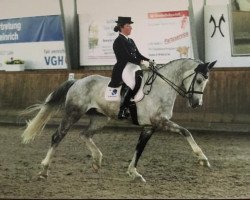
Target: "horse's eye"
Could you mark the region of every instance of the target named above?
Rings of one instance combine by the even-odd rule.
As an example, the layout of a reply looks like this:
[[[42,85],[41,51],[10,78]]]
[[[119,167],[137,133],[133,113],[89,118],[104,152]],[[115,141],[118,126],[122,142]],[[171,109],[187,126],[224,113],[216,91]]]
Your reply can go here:
[[[201,84],[202,82],[202,80],[201,79],[197,79],[196,83],[197,81],[197,84]]]

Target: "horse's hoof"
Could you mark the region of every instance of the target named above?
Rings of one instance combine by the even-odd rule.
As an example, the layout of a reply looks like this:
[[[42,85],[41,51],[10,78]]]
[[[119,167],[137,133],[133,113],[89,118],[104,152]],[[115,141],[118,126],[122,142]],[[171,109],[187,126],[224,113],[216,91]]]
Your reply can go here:
[[[211,166],[208,160],[199,160],[199,164],[206,167],[211,168]]]
[[[211,166],[209,162],[207,160],[205,166],[209,168],[211,168]]]
[[[137,182],[141,182],[146,183],[146,180],[141,176],[143,175],[136,175],[129,171],[125,172],[131,177],[133,181]]]
[[[129,171],[125,172],[131,177],[132,177],[132,175]]]
[[[146,181],[142,176],[138,176],[134,178],[134,181],[138,181],[144,183],[146,183]]]
[[[98,165],[94,163],[92,163],[92,168],[95,173],[99,173],[98,172],[100,168],[99,165]]]
[[[38,174],[38,176],[37,180],[47,180],[48,176],[48,174],[45,174],[41,172]]]

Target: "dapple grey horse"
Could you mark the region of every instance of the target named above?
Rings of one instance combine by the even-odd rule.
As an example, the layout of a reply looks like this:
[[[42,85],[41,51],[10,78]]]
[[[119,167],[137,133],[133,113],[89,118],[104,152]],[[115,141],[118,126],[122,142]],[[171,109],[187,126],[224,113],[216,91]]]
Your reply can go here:
[[[138,179],[144,182],[146,181],[138,172],[136,168],[139,159],[148,141],[154,132],[160,130],[178,133],[184,136],[187,140],[198,159],[199,163],[210,168],[210,164],[207,158],[194,140],[190,132],[184,128],[171,121],[174,103],[178,94],[186,98],[189,105],[194,108],[202,105],[203,92],[208,81],[210,69],[213,67],[216,61],[209,63],[204,63],[200,61],[192,59],[178,59],[163,65],[151,66],[149,70],[144,71],[143,83],[147,89],[147,93],[142,100],[136,103],[138,120],[139,124],[142,128],[133,158],[128,167],[127,173],[134,179]],[[23,143],[27,143],[34,139],[42,130],[52,115],[54,110],[63,109],[63,116],[60,124],[52,137],[51,146],[41,164],[43,168],[38,177],[45,178],[48,176],[48,169],[51,163],[51,160],[56,148],[67,133],[73,124],[77,122],[82,116],[86,116],[90,117],[90,122],[87,129],[81,132],[81,136],[85,141],[88,148],[91,151],[93,160],[92,165],[96,172],[101,167],[102,157],[102,153],[93,141],[92,136],[102,128],[103,128],[110,119],[116,119],[119,108],[119,102],[106,101],[104,97],[105,90],[111,78],[98,75],[93,75],[77,80],[69,80],[61,84],[56,90],[49,94],[44,103],[35,106],[26,111],[40,110],[37,114],[28,124],[22,135]],[[89,110],[94,110],[106,116],[105,121],[100,122],[98,117],[92,114],[88,116]]]

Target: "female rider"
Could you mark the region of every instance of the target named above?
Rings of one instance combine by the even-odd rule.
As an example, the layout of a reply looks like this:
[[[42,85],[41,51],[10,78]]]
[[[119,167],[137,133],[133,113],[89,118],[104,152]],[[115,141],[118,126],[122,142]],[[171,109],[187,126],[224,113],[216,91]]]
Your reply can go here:
[[[143,75],[142,71],[139,65],[142,64],[143,60],[150,62],[154,62],[149,59],[145,57],[140,53],[133,40],[128,37],[131,33],[132,28],[131,25],[132,24],[131,17],[122,17],[118,16],[118,21],[116,21],[117,25],[114,27],[114,31],[119,33],[118,37],[116,38],[113,44],[113,48],[116,58],[117,62],[114,66],[112,73],[111,81],[108,86],[111,87],[118,87],[124,83],[123,78],[123,71],[129,68],[129,64],[131,63],[135,64],[135,69],[131,70],[131,76],[135,77],[135,84],[134,88],[126,87],[125,91],[121,99],[120,110],[118,114],[118,119],[123,119],[128,117],[126,115],[129,104],[131,98],[134,98],[140,87]]]

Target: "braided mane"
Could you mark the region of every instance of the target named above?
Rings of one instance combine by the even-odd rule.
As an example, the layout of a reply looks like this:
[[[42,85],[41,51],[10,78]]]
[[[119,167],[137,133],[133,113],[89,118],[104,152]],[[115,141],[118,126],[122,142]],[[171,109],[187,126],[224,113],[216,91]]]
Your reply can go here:
[[[162,68],[165,67],[166,67],[171,64],[177,61],[184,60],[182,61],[187,60],[192,60],[200,64],[201,64],[204,62],[198,59],[188,58],[180,58],[178,59],[172,60],[165,64],[159,64],[156,68],[157,70]]]

